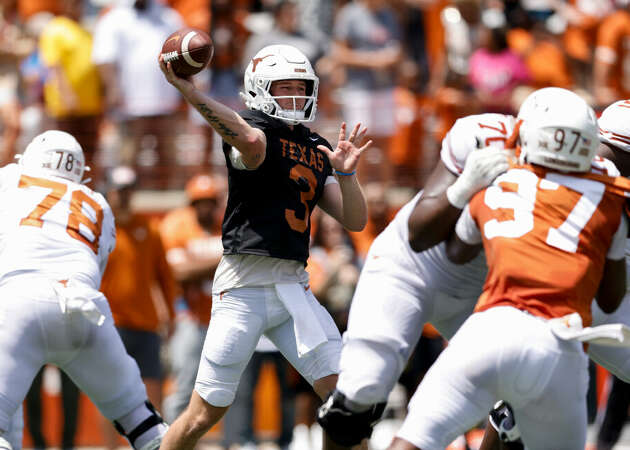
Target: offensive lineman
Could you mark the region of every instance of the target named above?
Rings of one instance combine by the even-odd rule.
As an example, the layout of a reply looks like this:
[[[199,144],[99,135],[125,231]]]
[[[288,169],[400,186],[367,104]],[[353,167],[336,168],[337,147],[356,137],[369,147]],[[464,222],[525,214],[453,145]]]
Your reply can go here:
[[[431,322],[445,338],[450,338],[470,314],[480,293],[487,269],[483,255],[463,266],[458,266],[447,260],[444,242],[418,254],[408,244],[408,220],[413,211],[422,203],[443,192],[456,179],[458,187],[465,186],[468,195],[472,196],[477,190],[487,185],[500,173],[507,169],[510,152],[504,150],[505,143],[512,136],[515,118],[500,114],[480,114],[466,117],[458,120],[443,140],[440,161],[424,189],[401,209],[391,223],[373,242],[367,257],[353,299],[340,362],[340,375],[335,393],[320,410],[318,420],[337,442],[347,445],[355,445],[370,436],[373,424],[381,415],[386,398],[401,374],[413,349],[417,343],[425,323]]]
[[[163,449],[192,448],[201,436],[221,418],[233,400],[240,377],[261,335],[266,334],[323,399],[335,388],[342,339],[330,316],[314,297],[308,286],[308,276],[304,269],[308,254],[311,210],[317,205],[349,229],[355,231],[363,229],[367,220],[366,203],[355,174],[360,155],[372,142],[361,146],[366,130],[356,125],[346,140],[345,123],[341,127],[337,147],[334,151],[328,142],[301,124],[314,120],[319,81],[306,57],[292,46],[273,45],[262,49],[254,56],[245,73],[243,95],[248,110],[239,114],[199,92],[189,80],[176,77],[169,65],[159,60],[164,75],[205,118],[224,140],[224,153],[228,170],[229,194],[222,232],[224,255],[216,271],[213,286],[212,318],[202,353],[196,384],[187,409],[172,425],[162,444]]]
[[[507,159],[500,149],[509,135],[513,137],[514,119],[510,116],[485,114],[459,119],[443,141],[440,160],[423,191],[407,204],[373,244],[362,272],[351,307],[347,335],[342,353],[340,377],[333,400],[334,409],[320,411],[319,421],[337,440],[356,443],[371,433],[372,425],[381,416],[378,404],[385,401],[417,340],[424,323],[432,322],[446,338],[450,338],[472,311],[486,275],[485,261],[482,256],[463,266],[456,266],[446,259],[444,242],[470,196],[486,184],[507,167]],[[589,356],[623,380],[630,380],[630,356],[627,349],[597,345],[589,345]],[[609,323],[628,323],[629,314],[624,321],[619,311],[613,315],[604,314],[593,304],[593,325]],[[527,117],[526,104],[555,91],[570,98],[576,96],[572,92],[557,88],[545,88],[530,94],[518,116]],[[479,149],[488,144],[499,147],[492,149]],[[609,171],[615,168],[599,158]],[[623,302],[620,311],[630,302]],[[489,172],[496,166],[497,172]]]
[[[150,404],[135,361],[129,357],[115,328],[107,300],[98,290],[108,257],[115,244],[114,220],[110,207],[102,196],[81,184],[85,168],[83,151],[74,137],[62,131],[50,130],[36,136],[26,149],[17,164],[10,164],[0,169],[0,294],[2,301],[0,312],[0,408],[0,440],[9,440],[14,449],[20,449],[22,436],[13,434],[10,424],[22,402],[34,377],[44,364],[56,364],[90,397],[104,416],[113,421],[118,431],[125,436],[135,450],[153,450],[158,448],[167,426]]]
[[[474,196],[457,223],[456,230],[447,247],[450,258],[461,263],[477,254],[483,239],[490,271],[475,312],[462,326],[425,378],[410,403],[410,412],[390,449],[426,449],[444,448],[450,439],[483,417],[498,397],[511,403],[525,445],[531,448],[584,449],[586,434],[586,416],[587,358],[581,342],[565,334],[570,329],[577,332],[591,323],[591,304],[594,296],[603,311],[609,313],[615,310],[625,294],[626,277],[624,251],[628,224],[623,209],[630,186],[626,179],[607,176],[606,161],[592,158],[598,146],[596,119],[593,110],[579,97],[570,98],[562,92],[553,92],[537,98],[520,130],[522,166],[518,166],[498,177],[490,187]]]

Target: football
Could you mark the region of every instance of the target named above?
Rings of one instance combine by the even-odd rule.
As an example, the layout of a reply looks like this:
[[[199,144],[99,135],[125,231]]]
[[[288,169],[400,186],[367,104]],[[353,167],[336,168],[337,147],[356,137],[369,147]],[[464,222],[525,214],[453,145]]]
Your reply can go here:
[[[167,38],[162,47],[161,54],[164,62],[170,62],[173,70],[178,76],[185,77],[196,74],[202,70],[208,65],[212,58],[214,51],[213,43],[209,35],[203,31],[192,28],[183,28],[173,33]]]

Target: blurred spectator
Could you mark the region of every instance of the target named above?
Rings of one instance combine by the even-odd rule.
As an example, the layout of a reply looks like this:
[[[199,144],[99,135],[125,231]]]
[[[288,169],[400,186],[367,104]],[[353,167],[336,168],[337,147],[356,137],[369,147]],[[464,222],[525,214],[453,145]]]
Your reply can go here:
[[[320,301],[328,310],[342,333],[346,328],[349,305],[359,276],[358,258],[349,234],[340,223],[327,214],[320,211],[315,220],[314,233],[311,243],[310,256],[307,267],[310,278],[311,289]]]
[[[570,89],[574,83],[572,72],[564,50],[561,45],[560,36],[552,33],[544,23],[536,23],[528,30],[521,28],[511,30],[508,35],[508,40],[510,48],[522,57],[529,71],[531,78],[529,84],[535,89],[552,86]],[[518,107],[521,103],[517,103],[514,107]]]
[[[159,0],[136,0],[131,4],[120,4],[104,14],[96,24],[92,57],[101,74],[105,88],[107,114],[111,119],[121,124],[128,147],[118,162],[132,165],[138,174],[139,186],[143,188],[162,188],[184,183],[184,180],[170,179],[178,174],[175,168],[175,139],[179,125],[177,112],[181,101],[180,94],[162,77],[157,60],[163,43],[170,34],[183,26],[183,21],[177,12],[165,6]]]
[[[365,261],[368,251],[374,239],[386,228],[393,216],[389,210],[386,195],[386,190],[383,184],[376,182],[368,183],[364,188],[368,209],[368,221],[363,231],[348,233],[356,249],[357,255],[361,262]]]
[[[211,19],[211,0],[168,0],[166,3],[180,14],[186,26],[192,27],[209,33],[211,29],[210,27]]]
[[[61,436],[61,450],[69,450],[74,448],[79,407],[80,390],[63,370],[59,370],[59,374],[61,379],[61,399],[63,415],[63,424]],[[38,450],[48,448],[48,446],[42,431],[42,385],[45,368],[43,366],[34,379],[25,400],[26,410],[26,418],[29,432],[32,438],[34,448]]]
[[[479,29],[481,22],[480,2],[476,0],[453,0],[451,4],[443,9],[440,14],[440,20],[443,27],[444,41],[443,54],[436,63],[439,67],[434,70],[432,83],[440,86],[444,85],[459,88],[466,87],[469,68],[469,60],[474,50],[479,47]]]
[[[396,81],[396,69],[403,57],[401,42],[402,30],[393,11],[384,0],[356,0],[346,4],[336,16],[334,31],[334,43],[332,49],[332,57],[337,65],[344,68],[346,73],[344,84],[338,95],[341,104],[344,121],[350,126],[360,123],[368,129],[367,133],[374,142],[373,146],[360,160],[358,172],[363,178],[362,182],[379,180],[385,182],[390,182],[392,177],[391,166],[386,155],[390,139],[395,130],[394,111],[394,89]]]
[[[91,168],[90,176],[95,186],[101,181],[101,172],[95,157],[99,139],[99,128],[103,106],[102,86],[98,71],[92,60],[92,37],[89,31],[80,25],[83,8],[83,0],[61,0],[63,15],[55,17],[46,24],[42,31],[39,41],[39,53],[47,74],[44,87],[44,95],[45,105],[51,128],[62,130],[74,135],[83,148],[87,166]]]
[[[572,72],[576,75],[576,84],[582,89],[590,89],[592,85],[592,64],[598,28],[603,18],[613,11],[613,1],[583,0],[570,0],[566,1],[556,0],[556,12],[568,23],[563,35],[563,45],[570,63],[573,68]]]
[[[243,22],[249,13],[247,9],[251,0],[211,0],[211,11],[212,25],[209,30],[214,46],[214,55],[210,64],[210,70],[203,71],[195,77],[195,82],[203,91],[209,91],[211,96],[236,110],[242,109],[243,105],[239,98],[239,89],[242,84],[240,62],[242,53],[248,34]],[[223,155],[212,153],[217,136],[206,120],[193,108],[188,106],[189,110],[189,124],[192,134],[197,136],[202,152],[200,164],[194,168],[195,172],[200,168],[210,170],[216,164],[223,165]],[[215,143],[220,145],[220,140]]]
[[[318,45],[318,42],[310,39],[300,31],[299,26],[298,6],[293,0],[281,0],[273,7],[273,13],[274,23],[273,28],[264,32],[252,35],[248,40],[244,49],[241,63],[241,67],[243,72],[254,55],[262,48],[268,45],[279,44],[291,45],[297,48],[315,65],[317,60],[322,56],[324,49]]]
[[[209,322],[212,303],[211,289],[214,272],[222,256],[221,225],[225,199],[224,179],[204,174],[193,177],[186,185],[186,189],[189,205],[169,212],[161,222],[160,231],[167,253],[167,260],[181,286],[182,294],[177,304],[177,313],[175,329],[169,343],[171,366],[175,379],[175,390],[165,401],[164,413],[168,422],[172,422],[187,406],[194,386],[201,352]]]
[[[473,50],[478,47],[478,40],[480,21],[480,3],[476,0],[453,0],[450,4],[442,9],[439,14],[439,21],[442,27],[441,39],[443,43],[441,51],[433,50],[434,60],[428,94],[433,96],[430,102],[433,109],[436,121],[430,128],[434,143],[441,142],[446,133],[459,117],[477,113],[479,109],[476,100],[472,95],[468,79],[469,60]],[[434,37],[433,41],[440,41]]]
[[[246,44],[248,33],[244,26],[244,21],[243,17],[246,13],[245,0],[213,0],[212,7],[213,20],[212,29],[212,37],[215,47],[215,51],[211,65],[212,73],[211,95],[223,103],[238,110],[242,109],[243,105],[239,98],[239,90],[242,84],[242,76],[243,70],[240,66],[242,60],[243,50]]]
[[[61,4],[61,0],[10,0],[9,3],[17,3],[17,8],[20,19],[24,22],[26,22],[39,13],[49,13],[55,15],[61,14],[63,8]]]
[[[519,0],[522,7],[529,16],[531,20],[543,22],[553,15],[554,11],[555,0]]]
[[[254,432],[254,394],[264,363],[270,363],[274,366],[279,386],[280,395],[279,404],[281,408],[280,434],[272,441],[282,450],[287,450],[293,438],[294,413],[294,394],[293,389],[290,385],[290,373],[292,369],[286,360],[276,347],[264,334],[260,340],[253,355],[245,369],[241,377],[234,401],[223,419],[223,446],[228,449],[235,444],[241,447],[247,447],[260,444]]]
[[[20,62],[20,102],[21,106],[20,119],[20,134],[17,147],[18,149],[23,148],[37,135],[44,131],[45,123],[45,113],[43,93],[45,80],[47,74],[38,49],[38,45],[34,45],[33,51],[25,58]],[[42,29],[54,16],[49,13],[39,13],[37,19],[31,19],[29,27],[29,35],[33,36],[34,42],[37,43]],[[39,22],[38,26],[32,26],[38,23]]]
[[[527,68],[519,56],[508,47],[507,38],[506,20],[502,11],[497,9],[486,9],[482,15],[482,25],[480,29],[479,46],[470,57],[468,77],[480,104],[482,112],[492,112],[510,114],[515,113],[511,106],[511,96],[514,88],[529,81],[529,74]]]
[[[21,59],[26,57],[34,50],[35,42],[27,36],[18,18],[15,0],[5,0],[0,5],[0,120],[2,127],[2,132],[0,146],[0,167],[13,161],[16,143],[20,132],[20,106],[18,96],[19,64]]]
[[[106,198],[112,209],[116,222],[116,247],[110,255],[101,285],[101,290],[108,298],[115,324],[129,355],[135,359],[139,367],[141,376],[146,386],[148,398],[157,409],[161,409],[163,372],[160,360],[161,332],[169,328],[174,316],[174,309],[173,305],[176,292],[176,283],[166,258],[166,253],[158,231],[147,218],[136,213],[131,208],[131,199],[137,183],[136,173],[130,167],[120,166],[115,168],[108,174]],[[104,422],[104,430],[108,431],[108,448],[116,448],[116,435],[109,422]]]
[[[598,30],[596,46],[595,59],[593,66],[594,74],[594,90],[595,100],[598,106],[604,107],[619,99],[630,98],[630,46],[628,42],[630,38],[630,2],[620,1],[618,9],[603,20]]]

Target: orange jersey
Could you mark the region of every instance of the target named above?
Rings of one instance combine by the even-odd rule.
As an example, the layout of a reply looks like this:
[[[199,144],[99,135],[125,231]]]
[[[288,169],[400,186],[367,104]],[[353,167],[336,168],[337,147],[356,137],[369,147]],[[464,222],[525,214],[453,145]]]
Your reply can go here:
[[[469,215],[463,214],[462,224],[466,223],[466,218],[472,218],[483,242],[489,269],[483,292],[476,307],[476,311],[483,311],[495,306],[511,306],[545,318],[561,317],[574,312],[580,313],[585,326],[591,323],[591,303],[598,289],[606,259],[615,235],[615,259],[622,259],[625,239],[618,231],[625,202],[623,189],[628,185],[623,185],[620,192],[615,185],[616,180],[623,183],[628,181],[602,175],[587,174],[579,175],[567,175],[533,166],[517,166],[499,177],[491,186],[475,195],[469,204]],[[458,224],[457,234],[466,242],[466,226]]]
[[[163,219],[160,226],[160,232],[167,251],[175,249],[181,249],[187,252],[191,244],[194,245],[195,241],[205,239],[209,237],[220,237],[220,231],[218,228],[214,234],[209,233],[201,227],[197,220],[196,214],[193,207],[189,206],[174,210],[167,214]],[[212,299],[210,294],[204,291],[202,281],[196,280],[181,283],[185,300],[190,312],[200,323],[205,324],[209,323],[212,304]],[[209,273],[207,282],[210,282],[211,278]]]
[[[173,305],[176,292],[176,283],[166,260],[165,251],[159,233],[150,223],[148,219],[141,216],[135,216],[130,223],[124,226],[116,224],[117,244],[109,259],[101,285],[101,290],[109,300],[116,326],[148,331],[159,331],[160,319],[156,306],[158,300],[156,290],[161,293],[171,319],[174,315]]]
[[[626,98],[630,97],[630,12],[623,10],[619,10],[606,18],[599,27],[598,32],[596,46],[596,59],[595,64],[604,63],[613,65],[613,71],[608,81],[608,85],[616,89],[619,94],[619,98]]]

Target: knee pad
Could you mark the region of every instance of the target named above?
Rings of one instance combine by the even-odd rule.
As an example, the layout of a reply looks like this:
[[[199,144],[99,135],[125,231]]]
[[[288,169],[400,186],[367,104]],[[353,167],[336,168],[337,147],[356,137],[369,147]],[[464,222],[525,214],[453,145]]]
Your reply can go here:
[[[335,390],[328,397],[322,406],[318,409],[317,420],[322,427],[333,441],[340,445],[347,446],[352,446],[360,444],[362,440],[371,436],[373,428],[376,423],[381,417],[385,408],[386,402],[371,405],[366,411],[360,412],[355,412],[349,409],[346,405],[346,397],[340,392]]]
[[[162,439],[168,429],[168,426],[150,402],[146,401],[144,404],[122,418],[113,422],[117,431],[127,439],[132,447],[136,450],[155,450],[159,449]]]
[[[520,443],[520,432],[516,424],[513,412],[509,404],[501,400],[495,404],[489,416],[489,422],[497,432],[501,440],[505,443]]]
[[[351,401],[366,405],[385,402],[398,379],[406,362],[401,357],[394,347],[387,343],[371,341],[360,339],[350,339],[344,345],[341,357],[339,379],[336,386]]]

